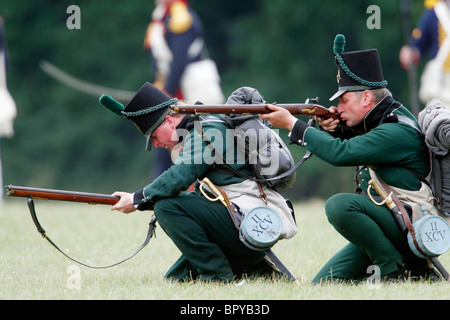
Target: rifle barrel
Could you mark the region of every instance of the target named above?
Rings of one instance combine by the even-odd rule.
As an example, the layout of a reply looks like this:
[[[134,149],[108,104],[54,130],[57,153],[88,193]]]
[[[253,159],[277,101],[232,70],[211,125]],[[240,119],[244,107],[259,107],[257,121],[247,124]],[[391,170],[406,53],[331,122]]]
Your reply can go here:
[[[48,189],[28,187],[16,186],[10,185],[5,187],[8,192],[7,195],[9,196],[24,197],[35,199],[46,200],[55,200],[64,201],[79,202],[93,204],[106,204],[113,205],[117,203],[121,198],[110,195],[103,194],[80,192],[61,190]]]
[[[272,112],[267,106],[269,104],[227,104],[187,105],[181,104],[179,105],[172,106],[172,110],[178,113],[216,114],[264,114]],[[327,108],[317,104],[276,104],[276,106],[286,108],[291,114],[298,115],[316,115],[336,119],[340,118],[338,114],[330,113]]]

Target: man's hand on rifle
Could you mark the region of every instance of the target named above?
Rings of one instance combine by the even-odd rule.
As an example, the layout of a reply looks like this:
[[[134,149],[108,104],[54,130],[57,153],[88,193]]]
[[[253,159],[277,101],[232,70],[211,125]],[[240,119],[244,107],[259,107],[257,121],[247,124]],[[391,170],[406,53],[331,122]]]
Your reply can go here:
[[[326,118],[318,116],[315,116],[315,119],[318,123],[325,131],[334,132],[338,126],[340,122],[340,119]],[[332,106],[328,109],[330,112],[331,113],[337,113],[337,108],[333,106]]]
[[[286,109],[285,108],[274,105],[268,104],[267,108],[275,112],[273,112],[265,114],[260,114],[260,118],[264,120],[268,120],[274,127],[287,129],[291,131],[297,119]]]
[[[266,107],[275,112],[264,114],[260,114],[261,119],[270,121],[273,126],[279,128],[283,128],[287,129],[291,131],[297,119],[287,110],[285,108],[270,104]],[[323,117],[319,116],[314,116],[315,119],[324,130],[329,131],[335,131],[339,124],[340,119],[336,119]],[[328,109],[330,113],[337,113],[337,107],[332,106]]]
[[[112,194],[114,196],[120,197],[120,200],[115,205],[111,206],[111,210],[115,210],[126,214],[136,211],[136,209],[133,204],[133,196],[131,193],[123,192],[117,192],[117,191]]]

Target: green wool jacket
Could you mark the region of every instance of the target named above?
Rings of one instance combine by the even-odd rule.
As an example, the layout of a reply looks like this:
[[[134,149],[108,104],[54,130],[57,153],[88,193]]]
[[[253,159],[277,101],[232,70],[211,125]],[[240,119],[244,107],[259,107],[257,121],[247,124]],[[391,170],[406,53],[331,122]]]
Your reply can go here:
[[[407,190],[420,190],[421,183],[420,179],[409,171],[410,170],[425,178],[430,172],[430,157],[429,152],[422,138],[411,125],[398,121],[398,115],[403,115],[417,122],[413,115],[402,105],[389,96],[385,98],[370,111],[360,125],[350,128],[344,127],[333,135],[325,131],[307,126],[303,121],[296,121],[290,136],[291,143],[299,144],[304,147],[323,160],[335,166],[370,166],[387,184]],[[359,187],[366,192],[370,176],[368,170],[364,170],[359,173]]]
[[[190,187],[192,183],[196,183],[196,191],[198,192],[198,180],[208,177],[215,185],[224,185],[242,182],[244,179],[228,173],[225,166],[219,163],[201,137],[198,132],[199,121],[194,121],[194,116],[186,115],[177,128],[182,149],[174,165],[167,170],[151,183],[144,188],[134,193],[134,198],[133,202],[139,210],[146,210],[151,209],[156,201],[163,198],[168,198],[176,196]],[[236,143],[234,143],[232,130],[227,126],[219,116],[209,116],[207,121],[201,121],[201,127],[204,131],[206,136],[212,145],[226,162],[231,165],[237,170],[248,175],[252,175],[251,167],[245,163],[242,155],[237,152]]]

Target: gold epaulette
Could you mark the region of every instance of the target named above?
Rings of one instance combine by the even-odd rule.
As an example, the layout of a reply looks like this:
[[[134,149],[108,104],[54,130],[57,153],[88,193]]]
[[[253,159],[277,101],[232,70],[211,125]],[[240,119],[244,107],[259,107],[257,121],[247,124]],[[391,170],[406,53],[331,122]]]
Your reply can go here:
[[[424,5],[426,9],[432,9],[439,0],[424,0]]]
[[[193,18],[191,14],[188,10],[187,6],[184,2],[176,2],[171,5],[170,12],[171,15],[169,23],[169,30],[174,33],[183,33],[187,31],[191,27],[193,23]]]

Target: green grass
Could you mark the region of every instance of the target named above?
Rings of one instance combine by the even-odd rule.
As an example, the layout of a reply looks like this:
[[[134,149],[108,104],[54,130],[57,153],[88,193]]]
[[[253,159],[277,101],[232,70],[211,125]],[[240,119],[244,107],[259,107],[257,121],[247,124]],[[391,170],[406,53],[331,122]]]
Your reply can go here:
[[[248,300],[259,299],[318,299],[322,300],[337,299],[450,299],[450,285],[446,283],[411,282],[373,287],[367,285],[331,284],[311,287],[310,282],[322,265],[338,250],[347,243],[326,221],[322,202],[318,201],[296,204],[296,213],[299,232],[293,239],[280,241],[274,248],[274,252],[299,279],[299,287],[283,281],[259,280],[247,280],[241,285],[230,284],[174,283],[164,279],[165,272],[181,254],[159,226],[149,245],[133,259],[113,268],[96,270],[77,265],[63,256],[38,234],[29,214],[25,199],[8,198],[0,209],[0,299],[22,300],[27,299],[151,299],[155,300],[184,299]],[[151,212],[138,212],[128,215],[110,211],[108,206],[94,206],[61,202],[35,201],[38,217],[48,236],[63,250],[77,259],[93,265],[107,265],[125,258],[141,245],[145,238]],[[445,266],[450,267],[450,254],[448,253],[439,258]]]

